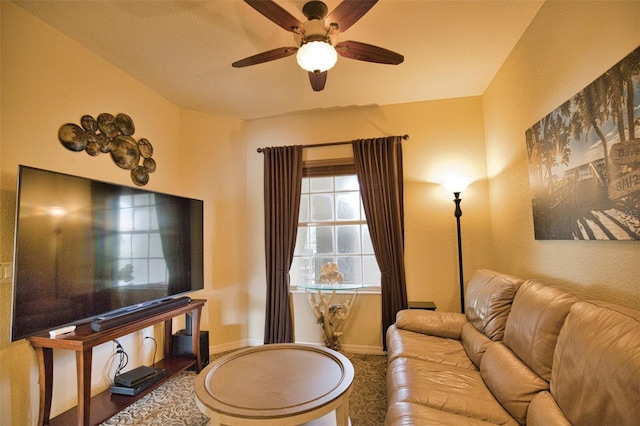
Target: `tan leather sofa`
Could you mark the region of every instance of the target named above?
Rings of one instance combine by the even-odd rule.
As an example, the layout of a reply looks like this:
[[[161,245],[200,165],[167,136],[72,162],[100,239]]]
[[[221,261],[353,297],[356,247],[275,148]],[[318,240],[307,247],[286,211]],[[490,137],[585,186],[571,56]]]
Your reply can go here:
[[[640,312],[582,297],[536,280],[525,280],[488,270],[475,271],[468,284],[465,301],[465,314],[422,310],[405,310],[398,313],[396,322],[387,331],[388,370],[387,375],[388,409],[385,425],[518,425],[640,425]]]

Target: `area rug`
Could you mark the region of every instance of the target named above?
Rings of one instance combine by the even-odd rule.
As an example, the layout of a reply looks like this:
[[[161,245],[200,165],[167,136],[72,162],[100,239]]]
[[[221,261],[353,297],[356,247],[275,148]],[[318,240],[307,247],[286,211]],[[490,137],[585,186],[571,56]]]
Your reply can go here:
[[[194,380],[197,374],[191,371],[185,371],[175,376],[149,394],[103,423],[102,426],[125,426],[133,425],[166,426],[202,426],[209,423],[209,419],[200,412],[195,402]],[[386,411],[386,356],[380,355],[347,354],[354,367],[355,375],[350,398],[350,417],[352,426],[374,426],[383,425]]]
[[[198,408],[195,401],[194,381],[197,374],[191,371],[185,371],[176,375],[150,393],[102,424],[104,426],[146,425],[153,426],[199,426],[206,425],[209,420]]]

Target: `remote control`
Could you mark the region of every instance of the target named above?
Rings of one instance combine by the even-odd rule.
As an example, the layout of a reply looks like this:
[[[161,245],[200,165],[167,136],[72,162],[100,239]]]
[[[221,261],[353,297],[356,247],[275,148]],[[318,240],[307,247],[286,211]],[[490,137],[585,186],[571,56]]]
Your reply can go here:
[[[54,338],[57,336],[65,334],[72,332],[76,329],[76,326],[72,325],[70,326],[64,327],[54,330],[49,331],[50,337],[50,338]]]

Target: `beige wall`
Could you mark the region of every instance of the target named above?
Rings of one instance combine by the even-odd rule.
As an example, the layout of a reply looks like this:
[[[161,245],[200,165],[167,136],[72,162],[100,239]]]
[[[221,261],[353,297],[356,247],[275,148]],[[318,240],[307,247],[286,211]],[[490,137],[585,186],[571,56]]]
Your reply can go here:
[[[639,246],[638,241],[620,242],[590,241],[534,241],[532,212],[529,188],[524,131],[575,94],[640,45],[640,2],[623,1],[619,2],[551,2],[545,3],[483,97],[488,165],[490,180],[492,233],[498,269],[525,277],[537,277],[578,289],[597,297],[640,309],[640,277]]]
[[[452,171],[477,179],[462,195],[462,223],[465,275],[467,280],[475,268],[488,267],[526,277],[534,276],[580,288],[605,299],[639,307],[637,243],[534,241],[523,131],[571,96],[640,44],[640,2],[547,2],[483,96],[399,105],[331,109],[284,117],[244,122],[181,109],[11,3],[1,1],[0,202],[0,262],[12,261],[13,224],[16,168],[19,163],[130,185],[129,173],[117,168],[107,156],[93,157],[65,150],[56,139],[60,124],[77,121],[84,114],[127,112],[135,121],[138,134],[153,142],[158,168],[146,188],[205,200],[205,289],[195,296],[208,298],[203,327],[210,330],[213,351],[262,342],[265,295],[262,159],[256,147],[351,140],[357,138],[408,134],[410,139],[404,142],[407,283],[410,300],[435,300],[440,310],[459,311],[456,240],[452,196],[435,182]],[[0,425],[34,425],[38,402],[37,372],[33,350],[25,341],[9,343],[11,284],[0,282]],[[363,293],[345,331],[344,346],[372,352],[380,351],[380,295]],[[53,410],[54,415],[75,404],[74,356],[57,350]],[[296,295],[296,336],[299,341],[321,342],[303,293]],[[97,348],[94,357],[94,392],[106,388],[113,360],[110,343]],[[147,362],[151,356],[138,333],[121,340],[132,358],[132,366]],[[335,155],[316,151],[316,156]]]
[[[463,194],[463,212],[462,224],[465,272],[469,275],[477,268],[491,266],[489,203],[487,189],[481,103],[479,97],[386,106],[339,109],[247,122],[248,242],[247,264],[250,299],[250,325],[249,334],[252,339],[262,339],[264,326],[265,280],[264,275],[264,245],[260,238],[264,235],[262,181],[262,155],[255,152],[257,147],[268,146],[322,143],[392,135],[409,135],[409,139],[403,143],[405,186],[405,248],[408,295],[410,300],[432,300],[442,310],[459,311],[456,226],[454,215],[453,196],[436,182],[447,174],[456,173],[472,177],[476,180]],[[380,295],[362,294],[358,299],[341,340],[345,348],[356,347],[361,351],[380,352],[382,345],[380,327]],[[321,342],[320,329],[315,325],[304,294],[296,295],[296,341]]]
[[[195,197],[205,200],[205,248],[205,289],[192,297],[205,298],[209,301],[203,315],[202,329],[210,330],[210,344],[218,351],[235,348],[247,339],[247,304],[246,271],[244,267],[246,252],[246,202],[245,198],[246,172],[243,121],[223,118],[197,112],[182,110],[181,121],[180,149],[189,152],[189,160],[179,176],[189,179],[189,192],[193,192]]]
[[[151,177],[146,189],[203,199],[205,203],[205,289],[193,296],[210,299],[204,311],[203,328],[211,330],[211,345],[223,349],[227,346],[238,347],[246,336],[246,288],[244,284],[244,195],[245,157],[241,121],[183,111],[129,76],[11,3],[2,1],[0,5],[2,48],[1,57],[0,188],[0,262],[12,262],[13,232],[17,164],[23,164],[133,186],[129,172],[118,168],[108,155],[92,157],[84,153],[74,153],[64,148],[57,139],[58,127],[67,122],[79,123],[81,115],[124,112],[132,117],[136,126],[135,137],[145,137],[152,142],[158,169]],[[0,282],[0,425],[30,425],[36,423],[38,404],[38,378],[34,352],[26,340],[10,343],[11,283]],[[75,356],[67,351],[54,351],[55,367],[52,416],[76,405]],[[94,349],[92,392],[98,392],[106,388],[114,371],[113,344],[107,343]],[[130,357],[129,367],[151,362],[154,345],[142,344],[142,335],[153,334],[161,340],[161,327],[157,326],[119,339]]]

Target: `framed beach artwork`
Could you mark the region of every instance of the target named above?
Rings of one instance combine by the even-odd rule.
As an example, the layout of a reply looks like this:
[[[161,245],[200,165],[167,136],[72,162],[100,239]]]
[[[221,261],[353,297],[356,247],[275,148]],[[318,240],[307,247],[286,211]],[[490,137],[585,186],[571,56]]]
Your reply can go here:
[[[579,92],[525,131],[535,234],[536,240],[640,240],[640,46]]]

